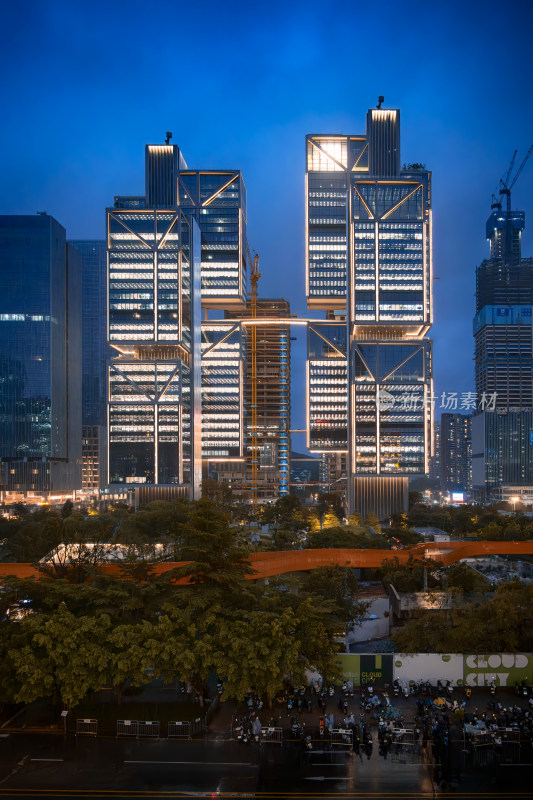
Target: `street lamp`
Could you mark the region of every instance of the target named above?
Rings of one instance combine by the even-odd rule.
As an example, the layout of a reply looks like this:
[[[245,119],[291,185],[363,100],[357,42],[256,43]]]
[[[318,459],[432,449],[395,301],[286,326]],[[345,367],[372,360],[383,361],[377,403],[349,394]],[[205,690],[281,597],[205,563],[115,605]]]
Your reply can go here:
[[[510,497],[512,504],[513,502],[513,513],[515,513],[516,503],[516,502],[520,500],[520,497],[516,496],[515,496],[511,498]]]

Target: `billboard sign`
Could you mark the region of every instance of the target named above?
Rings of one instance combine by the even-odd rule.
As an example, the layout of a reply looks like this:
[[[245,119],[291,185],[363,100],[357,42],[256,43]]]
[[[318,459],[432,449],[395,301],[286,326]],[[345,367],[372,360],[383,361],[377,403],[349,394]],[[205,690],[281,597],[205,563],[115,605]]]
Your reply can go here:
[[[370,682],[380,686],[386,683],[392,683],[393,677],[393,654],[339,654],[338,659],[345,680],[352,680],[355,686],[359,686],[365,682]]]
[[[525,680],[529,685],[533,680],[533,654],[490,654],[486,655],[464,655],[464,679],[466,685],[472,687],[489,685],[492,680],[499,686],[514,686],[515,682]]]

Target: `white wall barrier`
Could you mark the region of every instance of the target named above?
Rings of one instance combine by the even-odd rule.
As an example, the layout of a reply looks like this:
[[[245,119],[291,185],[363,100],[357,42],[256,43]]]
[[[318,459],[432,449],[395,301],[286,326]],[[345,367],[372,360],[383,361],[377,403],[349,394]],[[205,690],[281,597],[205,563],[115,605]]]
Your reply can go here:
[[[463,654],[404,654],[394,653],[393,658],[393,669],[394,679],[401,681],[413,682],[427,681],[436,686],[438,679],[445,683],[448,679],[455,686],[464,684]]]

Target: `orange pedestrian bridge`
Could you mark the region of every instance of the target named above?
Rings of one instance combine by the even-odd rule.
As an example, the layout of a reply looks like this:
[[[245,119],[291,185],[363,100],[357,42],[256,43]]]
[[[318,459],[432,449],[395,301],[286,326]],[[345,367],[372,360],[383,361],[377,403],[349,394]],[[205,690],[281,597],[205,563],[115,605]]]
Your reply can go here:
[[[533,555],[533,541],[479,541],[473,542],[452,541],[422,543],[396,550],[372,549],[310,549],[291,551],[271,551],[250,553],[249,562],[254,571],[247,579],[254,580],[334,565],[355,568],[380,568],[385,562],[396,558],[401,565],[407,563],[411,557],[415,559],[429,558],[448,566],[464,558],[497,555]],[[45,577],[46,573],[36,565],[28,563],[0,563],[0,580],[8,576],[15,576],[21,578],[36,578]],[[185,565],[190,562],[167,562],[156,563],[151,568],[152,574],[159,575]],[[121,574],[120,565],[115,563],[102,563],[98,570],[103,574]],[[185,578],[178,583],[188,583]]]

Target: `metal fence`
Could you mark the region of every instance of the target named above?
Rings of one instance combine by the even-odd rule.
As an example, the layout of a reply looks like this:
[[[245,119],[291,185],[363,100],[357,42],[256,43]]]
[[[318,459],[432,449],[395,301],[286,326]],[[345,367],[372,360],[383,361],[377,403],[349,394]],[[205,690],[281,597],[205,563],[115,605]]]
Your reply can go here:
[[[481,767],[486,766],[492,763],[494,759],[493,737],[488,733],[480,733],[472,737],[473,767]]]
[[[138,736],[138,727],[139,723],[135,720],[117,720],[117,737],[122,736]]]
[[[190,722],[186,721],[172,721],[168,723],[167,736],[169,738],[190,738]]]
[[[97,735],[98,731],[98,720],[94,719],[76,719],[76,735]]]
[[[520,731],[512,728],[499,728],[497,734],[501,740],[500,763],[505,764],[516,764],[521,763]]]
[[[417,763],[421,758],[421,753],[416,734],[412,729],[399,728],[395,728],[392,732],[391,759],[394,763],[407,764]]]
[[[190,737],[204,733],[205,733],[206,729],[206,716],[202,717],[199,717],[195,720],[189,723],[189,727]]]
[[[159,721],[138,721],[138,737],[154,737],[159,738],[160,732],[160,725]]]
[[[353,745],[353,731],[350,729],[345,729],[339,728],[330,730],[330,742],[332,747],[336,747],[352,749]]]
[[[281,745],[283,740],[283,731],[281,727],[262,727],[260,730],[260,744],[276,744]]]

